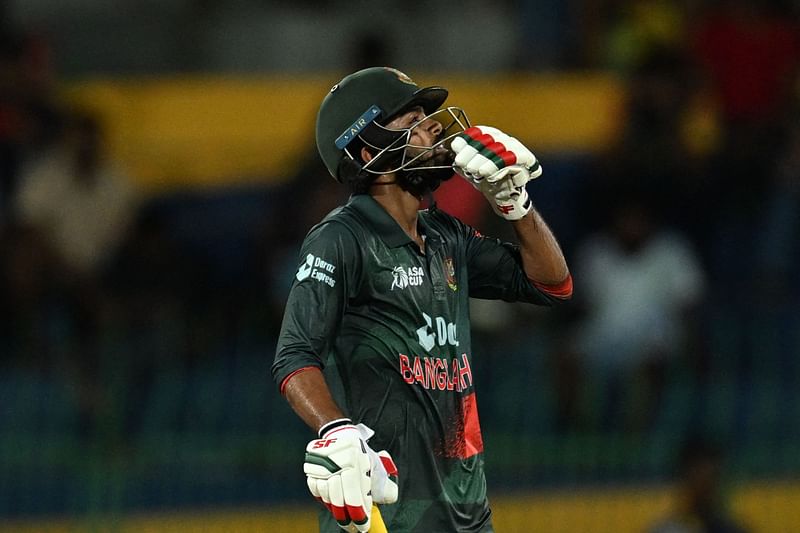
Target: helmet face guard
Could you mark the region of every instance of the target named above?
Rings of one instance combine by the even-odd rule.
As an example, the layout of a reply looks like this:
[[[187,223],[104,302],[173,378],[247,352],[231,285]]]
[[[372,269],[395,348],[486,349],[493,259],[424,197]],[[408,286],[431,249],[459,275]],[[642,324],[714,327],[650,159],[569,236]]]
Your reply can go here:
[[[453,154],[450,148],[450,143],[457,135],[470,127],[470,122],[465,112],[459,107],[450,106],[432,112],[406,128],[391,129],[374,122],[365,127],[356,137],[375,154],[372,159],[362,165],[360,171],[376,175],[404,172],[452,169]],[[428,120],[438,121],[442,128],[437,140],[432,146],[414,145],[410,141],[413,130]],[[344,156],[356,162],[361,160],[358,153],[352,153],[350,148],[344,146]]]
[[[321,103],[317,116],[315,137],[318,151],[329,173],[339,182],[350,184],[354,190],[363,191],[377,175],[396,173],[398,183],[402,184],[408,176],[414,175],[416,179],[425,181],[435,174],[439,176],[451,172],[453,159],[450,144],[454,136],[470,126],[464,111],[456,107],[442,107],[448,96],[448,90],[439,86],[420,87],[405,74],[391,67],[370,67],[350,74],[332,87]],[[441,134],[436,137],[434,146],[416,146],[411,143],[414,129],[425,126],[424,120],[436,120],[441,126]],[[422,120],[402,130],[385,127],[390,120],[417,106],[421,107],[426,115]],[[361,157],[363,148],[367,148],[372,158]]]

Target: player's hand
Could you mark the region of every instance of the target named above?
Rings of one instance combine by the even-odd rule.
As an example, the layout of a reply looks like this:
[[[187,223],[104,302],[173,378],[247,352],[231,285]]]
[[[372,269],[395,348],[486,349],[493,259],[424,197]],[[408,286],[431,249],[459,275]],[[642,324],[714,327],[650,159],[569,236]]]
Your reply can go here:
[[[451,148],[455,154],[453,166],[456,172],[467,180],[485,195],[496,214],[508,220],[519,220],[531,210],[531,202],[526,189],[527,182],[540,176],[542,169],[536,157],[520,141],[494,128],[486,126],[475,126],[464,131],[452,141]]]
[[[531,211],[532,203],[526,189],[526,183],[532,179],[529,170],[519,165],[507,167],[480,182],[477,187],[485,196],[496,214],[508,220],[519,220]]]
[[[361,438],[358,429],[352,425],[343,425],[335,428],[324,434],[322,438],[313,440],[307,445],[304,466],[308,487],[313,496],[328,508],[341,528],[350,531],[356,530],[364,533],[369,530],[372,505],[370,477],[371,466],[369,457],[366,451],[366,445]]]
[[[348,531],[365,532],[369,530],[373,500],[380,503],[393,503],[397,498],[396,476],[392,481],[390,474],[396,475],[397,471],[387,452],[376,453],[367,446],[366,441],[373,433],[366,425],[361,428],[348,424],[335,427],[307,445],[304,466],[309,489],[313,496],[327,507],[341,527]],[[388,469],[383,458],[388,458]]]
[[[398,498],[398,470],[389,453],[385,449],[375,453],[367,444],[366,449],[370,458],[371,468],[371,492],[374,503],[387,504],[395,503]],[[363,424],[358,424],[358,429],[362,438],[366,443],[374,434],[373,430]]]

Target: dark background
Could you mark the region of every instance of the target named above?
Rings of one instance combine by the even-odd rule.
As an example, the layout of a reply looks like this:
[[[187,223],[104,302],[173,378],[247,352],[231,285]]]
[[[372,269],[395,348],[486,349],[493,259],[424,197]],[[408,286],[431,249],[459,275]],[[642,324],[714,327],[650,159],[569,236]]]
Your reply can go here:
[[[554,310],[486,304],[473,309],[476,379],[491,494],[554,492],[624,486],[661,486],[674,480],[679,452],[691,438],[723,449],[725,480],[733,488],[796,480],[800,469],[800,215],[800,118],[798,3],[794,2],[612,0],[461,2],[459,9],[420,2],[278,2],[185,0],[134,2],[18,0],[0,4],[0,521],[256,506],[265,509],[308,500],[299,455],[312,434],[292,413],[268,376],[284,301],[297,264],[298,247],[309,227],[347,196],[325,173],[309,140],[306,162],[269,175],[221,176],[217,184],[186,185],[176,164],[173,178],[180,186],[154,190],[112,158],[125,149],[107,150],[107,117],[64,96],[86,79],[168,81],[179,75],[221,76],[225,79],[320,77],[332,83],[356,67],[389,64],[434,81],[437,75],[556,77],[598,72],[620,83],[622,95],[614,133],[596,149],[538,149],[525,133],[524,109],[516,132],[543,161],[545,173],[528,190],[559,238],[575,275],[575,300]],[[602,327],[602,298],[625,298],[644,293],[631,319],[647,331],[667,331],[659,343],[623,343]],[[486,233],[509,237],[509,231],[473,198],[462,206],[467,220]],[[598,295],[609,275],[597,246],[631,261],[611,278],[637,280],[615,294]],[[648,271],[636,258],[667,242],[653,257],[672,259],[668,267]],[[695,280],[666,290],[661,282],[672,277]],[[601,324],[590,336],[586,324]]]

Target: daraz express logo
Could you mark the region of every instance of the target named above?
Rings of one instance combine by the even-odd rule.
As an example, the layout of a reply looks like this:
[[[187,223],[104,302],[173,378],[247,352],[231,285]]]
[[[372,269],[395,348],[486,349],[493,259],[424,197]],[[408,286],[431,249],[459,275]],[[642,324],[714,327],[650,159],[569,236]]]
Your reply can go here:
[[[426,313],[422,313],[426,323],[416,330],[418,341],[425,351],[429,351],[437,345],[442,346],[448,345],[455,346],[459,346],[459,342],[457,336],[457,329],[455,324],[447,321],[443,318],[438,316],[434,319]]]
[[[336,281],[333,275],[336,269],[335,266],[312,254],[308,254],[304,262],[299,267],[295,277],[299,282],[309,278],[326,284],[331,287],[335,286]]]

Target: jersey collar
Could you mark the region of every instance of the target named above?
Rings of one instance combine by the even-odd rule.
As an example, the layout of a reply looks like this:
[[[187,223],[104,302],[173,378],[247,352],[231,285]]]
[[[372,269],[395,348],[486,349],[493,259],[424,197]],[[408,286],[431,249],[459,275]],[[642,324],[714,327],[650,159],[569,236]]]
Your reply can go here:
[[[374,198],[368,194],[352,195],[349,201],[349,205],[358,211],[367,221],[388,247],[393,248],[402,246],[413,242],[411,238],[403,231],[397,223]]]

